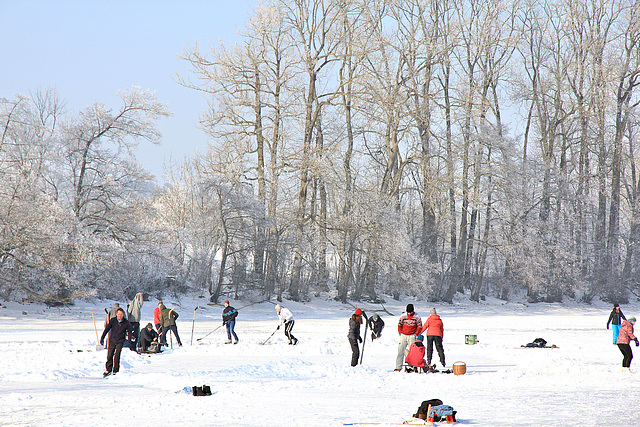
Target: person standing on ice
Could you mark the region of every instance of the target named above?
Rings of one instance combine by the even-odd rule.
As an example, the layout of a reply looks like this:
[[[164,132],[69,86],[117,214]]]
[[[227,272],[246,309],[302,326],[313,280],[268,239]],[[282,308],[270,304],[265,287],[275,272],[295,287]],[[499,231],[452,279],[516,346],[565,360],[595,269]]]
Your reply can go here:
[[[630,371],[630,365],[633,355],[630,345],[631,340],[635,341],[636,347],[640,345],[638,339],[634,334],[634,326],[636,322],[636,317],[631,316],[626,320],[622,321],[620,332],[617,340],[617,344],[623,356],[623,360],[622,364],[623,370]]]
[[[158,305],[154,310],[154,324],[159,335],[160,334],[162,333],[162,326],[161,311],[160,306],[164,305],[162,300],[158,300]]]
[[[119,305],[119,303],[114,303],[113,307],[109,310],[107,311],[106,318],[104,323],[104,327],[106,328],[110,321],[112,319],[116,317],[117,311],[121,309]],[[107,345],[109,344],[109,340],[107,340]],[[105,310],[106,312],[106,307]]]
[[[109,343],[107,355],[106,370],[103,374],[103,377],[119,372],[121,351],[124,345],[128,347],[131,345],[132,333],[130,322],[125,317],[125,313],[122,308],[118,308],[115,317],[110,320],[103,332],[99,344],[104,345],[105,336],[109,333]]]
[[[161,344],[166,346],[166,336],[169,331],[173,332],[176,338],[179,347],[183,347],[177,329],[176,320],[179,316],[177,312],[173,309],[169,309],[163,304],[159,305],[161,316],[162,329],[163,329],[161,336]]]
[[[226,328],[228,339],[224,344],[230,344],[232,341],[232,334],[234,339],[234,344],[238,344],[238,338],[234,330],[235,326],[236,320],[235,320],[238,314],[237,310],[233,307],[229,305],[229,301],[225,299],[224,304],[225,307],[222,314],[223,324]]]
[[[445,368],[445,356],[443,346],[443,323],[439,315],[437,315],[435,307],[430,310],[430,315],[420,333],[423,334],[426,330],[427,346],[427,364],[430,365],[431,363],[433,352],[434,343],[442,365]]]
[[[279,304],[274,307],[279,317],[279,323],[276,329],[280,329],[283,324],[285,328],[284,333],[289,341],[289,345],[296,345],[298,341],[291,333],[291,331],[295,323],[292,312],[286,308],[282,307]]]
[[[348,338],[352,351],[351,366],[353,367],[357,365],[359,360],[360,353],[359,344],[363,342],[362,338],[360,334],[360,327],[363,323],[363,311],[358,308],[349,320],[349,327]]]
[[[609,317],[607,324],[607,329],[609,329],[609,325],[611,322],[613,334],[613,342],[614,346],[617,343],[617,339],[620,331],[622,320],[626,320],[626,318],[620,309],[619,304],[615,303],[612,311]]]
[[[418,314],[415,312],[413,304],[408,304],[406,308],[406,312],[400,317],[398,325],[398,332],[400,336],[396,361],[395,371],[401,371],[403,362],[404,362],[406,356],[407,348],[408,347],[415,342],[417,336],[422,328],[422,321]]]
[[[132,302],[128,304],[127,309],[128,319],[131,324],[133,335],[132,345],[130,349],[135,352],[140,331],[140,324],[141,310],[143,303],[143,293],[137,293],[134,298]]]

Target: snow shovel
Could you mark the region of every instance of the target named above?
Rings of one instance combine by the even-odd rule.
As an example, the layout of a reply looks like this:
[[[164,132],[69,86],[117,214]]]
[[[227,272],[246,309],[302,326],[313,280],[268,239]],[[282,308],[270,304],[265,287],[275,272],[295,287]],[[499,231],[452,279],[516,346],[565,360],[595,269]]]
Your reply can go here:
[[[279,328],[279,326],[265,341],[261,343],[261,345],[265,345],[276,332]]]
[[[104,349],[104,346],[99,343],[100,340],[99,340],[96,323],[94,314],[92,311],[92,315],[97,342],[96,347],[96,351],[99,351]]]
[[[361,366],[362,362],[364,353],[364,349],[367,337],[368,323],[368,317],[367,319],[365,314],[366,321],[365,324],[365,329],[361,352],[360,357],[359,363]]]

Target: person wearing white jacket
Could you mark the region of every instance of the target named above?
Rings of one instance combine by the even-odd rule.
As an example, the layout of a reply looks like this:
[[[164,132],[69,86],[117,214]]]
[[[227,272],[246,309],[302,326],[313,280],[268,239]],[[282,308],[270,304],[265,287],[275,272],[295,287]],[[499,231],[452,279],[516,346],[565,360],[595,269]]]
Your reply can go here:
[[[274,307],[279,317],[279,323],[277,329],[279,329],[283,324],[285,328],[284,333],[289,341],[289,345],[296,345],[298,341],[291,333],[291,331],[295,323],[292,312],[286,308],[282,307],[279,304]]]
[[[140,324],[141,310],[143,303],[143,294],[139,292],[135,296],[132,302],[127,305],[127,311],[128,319],[131,325],[133,333],[132,340],[132,344],[130,348],[134,352],[137,348],[137,343],[140,331]]]

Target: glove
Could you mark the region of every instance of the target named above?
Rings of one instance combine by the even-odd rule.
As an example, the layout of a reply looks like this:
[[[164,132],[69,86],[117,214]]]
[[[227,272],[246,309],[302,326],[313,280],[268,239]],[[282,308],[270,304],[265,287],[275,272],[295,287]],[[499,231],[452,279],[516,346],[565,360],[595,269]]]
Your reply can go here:
[[[609,324],[607,324],[607,330],[609,330]]]
[[[224,321],[223,320],[222,325],[225,325],[227,323]]]
[[[280,324],[277,326],[277,330],[279,330],[281,325]]]
[[[635,338],[635,341],[636,347],[640,346],[640,344],[637,338]]]
[[[104,338],[103,338],[101,339],[100,340],[100,345],[104,346]]]
[[[362,343],[363,339],[362,341],[362,337],[359,336],[357,339],[359,343]]]
[[[129,348],[131,347],[131,342],[129,341],[125,341],[124,343],[124,347]]]

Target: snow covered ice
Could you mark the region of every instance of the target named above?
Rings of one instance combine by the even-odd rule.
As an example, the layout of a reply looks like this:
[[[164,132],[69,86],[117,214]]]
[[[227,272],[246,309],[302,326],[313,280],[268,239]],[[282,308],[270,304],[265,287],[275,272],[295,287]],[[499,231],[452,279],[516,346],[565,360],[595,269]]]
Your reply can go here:
[[[108,424],[152,425],[156,424],[230,426],[340,426],[346,423],[401,423],[410,417],[424,399],[439,398],[456,409],[460,425],[481,426],[639,426],[640,348],[632,346],[635,356],[631,368],[639,373],[622,373],[620,350],[612,344],[611,331],[605,329],[611,306],[602,302],[587,306],[570,303],[528,305],[490,300],[479,305],[460,299],[453,305],[435,304],[444,322],[444,338],[447,367],[460,360],[467,364],[467,375],[413,374],[393,371],[398,339],[396,323],[407,302],[413,302],[424,321],[433,304],[419,301],[388,302],[385,306],[394,316],[379,312],[386,324],[380,340],[365,343],[363,365],[350,368],[351,351],[346,336],[352,307],[320,298],[308,303],[283,302],[295,315],[294,335],[301,341],[297,346],[289,346],[281,328],[266,345],[260,345],[275,329],[278,320],[272,303],[263,303],[240,309],[236,327],[239,345],[224,345],[226,335],[224,327],[200,341],[196,340],[220,325],[222,306],[209,306],[196,312],[195,333],[191,346],[193,307],[204,305],[202,299],[165,300],[165,304],[179,311],[178,328],[185,347],[166,350],[162,355],[143,356],[123,349],[120,372],[114,377],[102,378],[107,351],[96,351],[96,338],[91,312],[95,312],[99,335],[102,331],[105,310],[112,302],[77,302],[72,308],[47,308],[42,305],[5,302],[0,310],[0,426],[102,426]],[[524,349],[519,346],[542,337],[558,349]],[[152,321],[155,301],[144,302],[141,324]],[[210,385],[212,396],[192,397],[191,386]],[[640,305],[622,305],[627,316],[640,314]],[[479,344],[464,345],[465,334],[477,334]],[[382,309],[378,304],[357,305],[368,311]],[[232,300],[233,307],[240,308],[246,303]]]

